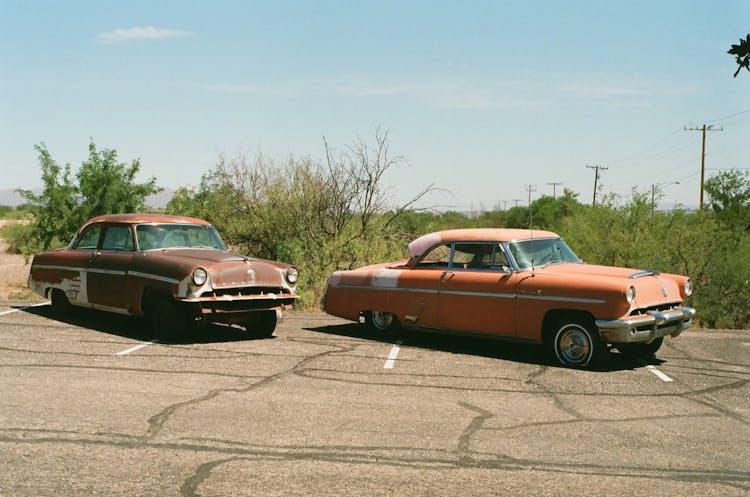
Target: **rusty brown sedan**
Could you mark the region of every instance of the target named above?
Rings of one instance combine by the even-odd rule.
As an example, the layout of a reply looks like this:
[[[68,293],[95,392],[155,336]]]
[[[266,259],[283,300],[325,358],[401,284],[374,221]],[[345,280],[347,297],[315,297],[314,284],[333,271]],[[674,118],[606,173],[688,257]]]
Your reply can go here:
[[[214,227],[206,221],[189,217],[143,214],[121,214],[95,217],[84,224],[67,247],[39,254],[34,257],[29,274],[29,288],[50,300],[57,311],[65,311],[77,306],[148,318],[155,332],[164,335],[174,335],[199,325],[211,322],[242,325],[249,331],[267,336],[273,333],[282,310],[291,305],[297,297],[295,289],[299,274],[296,268],[288,264],[230,253]]]

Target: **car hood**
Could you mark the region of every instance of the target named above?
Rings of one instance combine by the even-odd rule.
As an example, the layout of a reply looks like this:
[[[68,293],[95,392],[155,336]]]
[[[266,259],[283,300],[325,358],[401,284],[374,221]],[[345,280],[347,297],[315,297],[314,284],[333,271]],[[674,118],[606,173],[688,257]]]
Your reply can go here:
[[[553,274],[586,275],[613,278],[624,278],[633,279],[639,275],[645,276],[650,275],[659,274],[658,272],[622,267],[618,267],[598,265],[582,263],[561,263],[559,264],[552,264],[545,266],[538,266],[533,270]]]
[[[280,262],[243,256],[213,249],[179,248],[171,248],[144,252],[144,257],[139,261],[145,271],[156,274],[160,272],[168,273],[179,280],[192,273],[194,269],[201,267],[208,271],[213,288],[239,287],[244,286],[287,287],[284,277],[284,273],[291,265]]]
[[[565,263],[550,265],[533,269],[537,276],[546,276],[567,286],[575,288],[601,288],[620,289],[624,290],[632,285],[636,290],[636,305],[641,307],[673,302],[679,302],[684,299],[683,290],[684,283],[688,278],[683,276],[646,270],[621,267],[604,266],[581,263]]]
[[[154,255],[163,256],[173,260],[182,260],[193,264],[202,265],[211,265],[215,263],[249,262],[267,264],[274,267],[285,269],[292,265],[281,262],[245,256],[210,248],[170,248],[168,249],[161,249],[145,252],[145,253]]]

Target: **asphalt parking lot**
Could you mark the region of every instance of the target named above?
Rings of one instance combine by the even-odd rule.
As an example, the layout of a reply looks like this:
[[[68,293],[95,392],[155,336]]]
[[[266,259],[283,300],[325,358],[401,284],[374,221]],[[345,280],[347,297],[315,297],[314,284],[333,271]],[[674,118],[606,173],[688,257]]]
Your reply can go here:
[[[290,313],[270,339],[253,338],[237,328],[214,326],[174,342],[156,341],[143,321],[84,310],[60,319],[45,305],[22,307],[0,302],[0,496],[92,495],[145,496],[344,495],[358,496],[557,495],[746,496],[750,493],[750,332],[695,329],[665,343],[653,364],[634,363],[613,352],[605,366],[593,372],[557,368],[540,348],[493,341],[415,333],[391,341],[365,331],[362,326],[317,313]]]

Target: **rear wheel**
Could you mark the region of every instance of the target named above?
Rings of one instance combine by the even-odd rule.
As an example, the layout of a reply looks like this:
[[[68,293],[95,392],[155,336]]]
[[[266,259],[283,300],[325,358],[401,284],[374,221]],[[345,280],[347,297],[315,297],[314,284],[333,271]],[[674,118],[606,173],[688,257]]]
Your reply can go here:
[[[255,312],[252,317],[245,321],[244,326],[248,332],[259,336],[268,337],[272,336],[278,323],[278,319],[276,311],[263,311],[259,312]]]
[[[620,353],[627,356],[632,357],[644,358],[648,359],[653,357],[660,348],[663,342],[663,337],[659,337],[650,343],[637,343],[619,344],[616,346]]]
[[[50,297],[52,309],[58,314],[65,314],[69,312],[71,308],[71,305],[69,300],[63,291],[59,289],[52,289],[50,292]]]
[[[370,311],[365,314],[365,321],[368,327],[369,327],[374,331],[384,334],[394,334],[398,332],[400,328],[399,320],[391,313],[378,311]]]
[[[576,368],[582,368],[597,362],[606,350],[599,337],[598,333],[593,324],[583,319],[561,321],[553,335],[552,346],[557,360],[563,365]]]

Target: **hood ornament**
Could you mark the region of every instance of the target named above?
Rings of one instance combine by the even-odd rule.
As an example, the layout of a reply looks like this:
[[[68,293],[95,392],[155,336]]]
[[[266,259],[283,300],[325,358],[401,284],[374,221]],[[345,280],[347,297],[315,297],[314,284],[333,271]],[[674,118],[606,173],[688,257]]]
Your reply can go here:
[[[667,288],[664,286],[662,286],[661,289],[661,291],[664,297],[666,298],[668,295]]]

